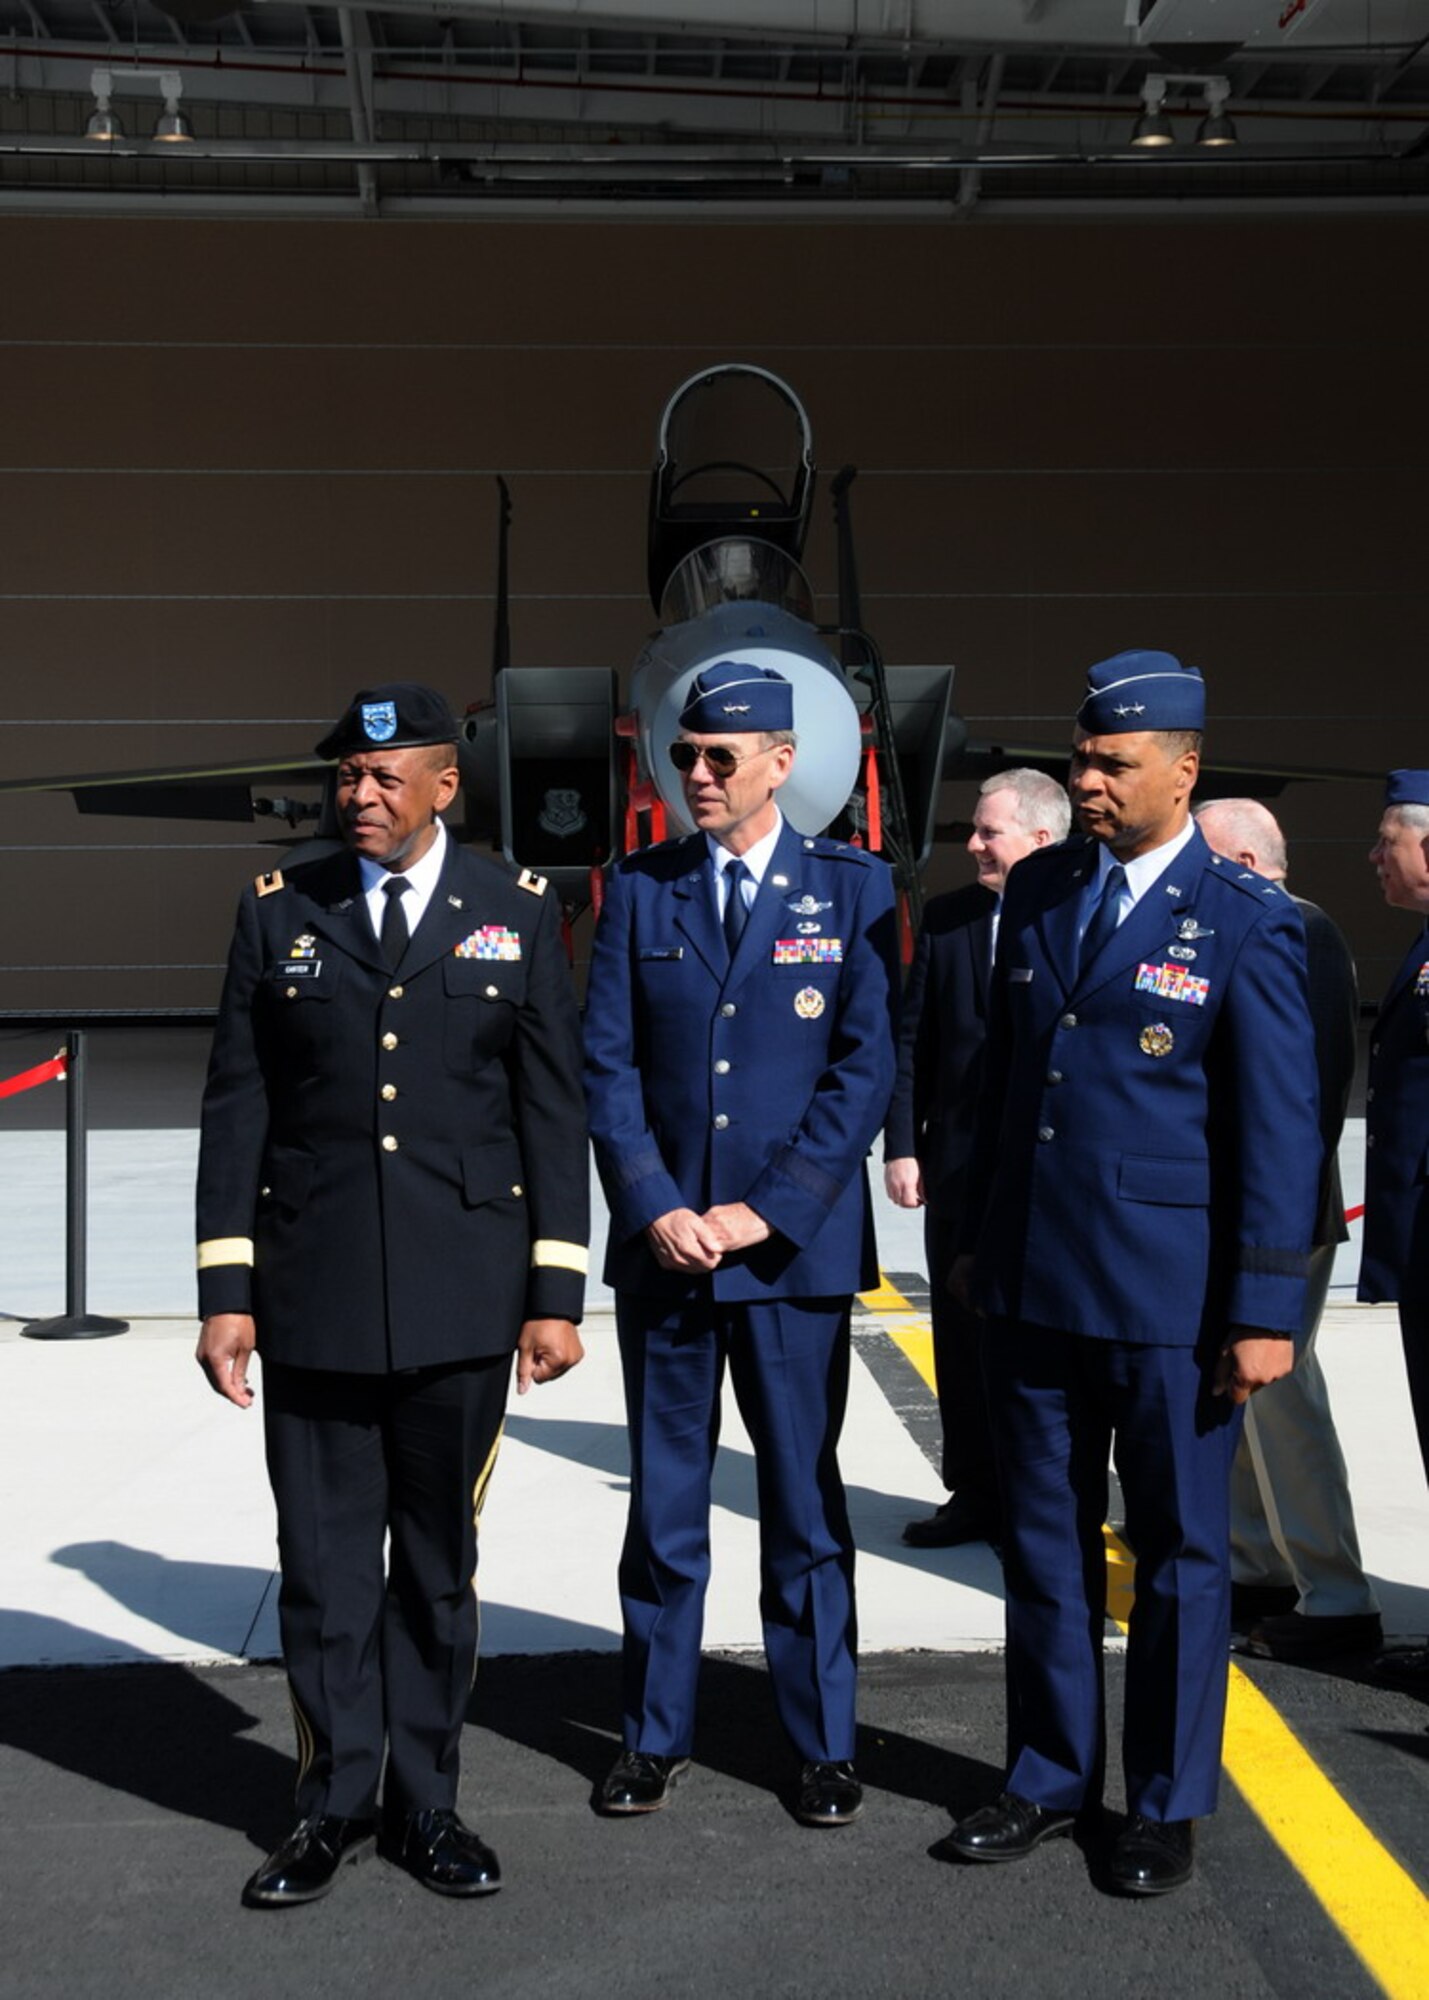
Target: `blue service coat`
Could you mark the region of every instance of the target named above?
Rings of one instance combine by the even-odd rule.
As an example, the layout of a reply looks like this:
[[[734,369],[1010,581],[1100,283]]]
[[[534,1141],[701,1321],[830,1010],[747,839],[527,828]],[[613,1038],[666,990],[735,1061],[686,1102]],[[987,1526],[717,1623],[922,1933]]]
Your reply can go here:
[[[1213,855],[1198,830],[1080,977],[1077,968],[1082,897],[1098,848],[1082,837],[1027,856],[1008,877],[994,974],[974,1194],[984,1213],[974,1277],[974,1294],[984,1312],[1068,1332],[1137,1343],[1191,1346],[1233,1324],[1291,1334],[1299,1328],[1321,1157],[1313,1035],[1306,997],[1304,930],[1293,901],[1280,887]]]
[[[1380,1004],[1371,1043],[1366,1111],[1367,1133],[1364,1236],[1358,1297],[1369,1302],[1400,1300],[1413,1305],[1429,1305],[1429,931],[1420,932]]]
[[[847,1294],[878,1282],[864,1161],[885,1116],[893,1081],[898,974],[891,877],[887,866],[865,852],[825,838],[803,837],[785,822],[731,964],[716,905],[712,860],[702,833],[629,855],[612,873],[594,943],[586,1016],[587,1085],[592,1137],[611,1214],[605,1277],[614,1289],[668,1297],[710,1297],[730,1303]],[[661,1270],[643,1233],[663,1213],[740,1201],[754,1207],[775,1232],[769,1241],[725,1258],[711,1277]]]

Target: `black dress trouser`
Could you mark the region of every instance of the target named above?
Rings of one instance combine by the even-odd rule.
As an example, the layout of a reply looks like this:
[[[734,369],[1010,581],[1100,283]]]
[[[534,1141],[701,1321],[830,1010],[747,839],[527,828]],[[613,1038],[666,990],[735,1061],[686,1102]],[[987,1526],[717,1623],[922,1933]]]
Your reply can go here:
[[[298,1740],[297,1804],[301,1815],[371,1816],[380,1786],[387,1817],[456,1804],[460,1738],[475,1669],[479,1617],[474,1585],[479,1511],[498,1449],[510,1376],[510,1357],[376,1376],[263,1364],[263,1402],[268,1469],[277,1506],[281,1568],[280,1627]]]

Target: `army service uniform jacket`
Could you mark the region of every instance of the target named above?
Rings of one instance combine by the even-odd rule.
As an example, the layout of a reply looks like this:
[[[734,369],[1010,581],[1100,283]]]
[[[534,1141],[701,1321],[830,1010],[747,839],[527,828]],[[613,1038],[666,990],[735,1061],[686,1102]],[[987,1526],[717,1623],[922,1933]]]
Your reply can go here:
[[[253,1312],[260,1353],[291,1366],[374,1373],[498,1356],[513,1349],[527,1317],[581,1317],[588,1232],[588,1175],[576,1008],[558,932],[559,912],[541,877],[513,873],[448,841],[442,874],[396,974],[388,971],[368,916],[356,860],[345,852],[258,880],[241,899],[203,1104],[198,1203],[200,1313]]]
[[[1230,1324],[1291,1334],[1299,1329],[1321,1158],[1313,1035],[1306,999],[1304,928],[1293,901],[1279,886],[1213,856],[1198,829],[1081,975],[1077,966],[1083,893],[1097,862],[1097,845],[1081,837],[1024,857],[1007,880],[994,976],[973,1193],[986,1199],[973,1283],[976,1301],[989,1314],[1083,1335],[1170,1347],[1221,1338]]]
[[[886,1112],[894,1075],[897,966],[891,876],[884,862],[831,839],[803,837],[785,822],[731,964],[715,902],[714,865],[702,833],[628,856],[612,874],[594,945],[586,1024],[587,1083],[593,1140],[611,1215],[605,1278],[616,1290],[671,1297],[709,1295],[726,1302],[845,1295],[878,1282],[864,1162]],[[711,1278],[661,1270],[643,1234],[647,1224],[669,1211],[742,1201],[756,1210],[775,1232],[770,1240],[724,1259]]]
[[[1364,1237],[1358,1297],[1365,1302],[1400,1301],[1419,1307],[1429,1306],[1429,931],[1428,927],[1417,936],[1378,1009],[1371,1042],[1366,1109],[1367,1138]]]

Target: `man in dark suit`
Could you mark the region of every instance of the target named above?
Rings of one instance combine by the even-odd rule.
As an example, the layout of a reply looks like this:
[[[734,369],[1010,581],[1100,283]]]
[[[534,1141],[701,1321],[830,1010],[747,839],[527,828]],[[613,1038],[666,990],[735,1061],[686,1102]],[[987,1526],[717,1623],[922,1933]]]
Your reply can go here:
[[[456,1813],[460,1739],[477,1653],[476,1522],[499,1442],[514,1349],[522,1392],[579,1361],[589,1198],[577,1020],[554,902],[543,881],[456,849],[437,817],[457,792],[456,723],[439,694],[400,682],[361,692],[317,750],[340,760],[335,798],[346,852],[260,877],[241,901],[203,1104],[198,1196],[201,1363],[213,1388],[243,1409],[254,1400],[246,1374],[255,1344],[262,1357],[266,1453],[278,1514],[281,1632],[299,1743],[298,1826],[244,1887],[249,1906],[278,1907],[325,1895],[342,1863],[372,1851],[381,1783],[383,1852],[435,1892],[462,1897],[499,1887],[498,1859]]]
[[[1366,1108],[1366,1176],[1364,1234],[1358,1296],[1363,1302],[1397,1302],[1409,1387],[1422,1459],[1429,1473],[1429,769],[1401,769],[1389,773],[1377,839],[1370,855],[1387,904],[1415,915],[1420,928],[1379,1006],[1372,1034]],[[1429,1647],[1390,1650],[1375,1665],[1381,1678],[1418,1687],[1429,1685]]]
[[[851,1293],[878,1279],[864,1161],[885,1114],[893,1079],[897,962],[890,872],[880,860],[840,842],[798,834],[776,803],[794,762],[792,688],[779,674],[742,662],[719,662],[694,678],[671,751],[695,833],[628,857],[613,871],[594,945],[585,1024],[591,1132],[611,1214],[606,1276],[615,1291],[630,1437],[632,1499],[619,1577],[625,1630],[623,1750],[600,1791],[605,1813],[644,1813],[664,1805],[693,1748],[703,1605],[709,1569],[710,1484],[726,1363],[755,1452],[759,1493],[764,1637],[777,1707],[801,1763],[796,1813],[819,1828],[851,1824],[863,1801],[854,1767],[856,1666],[852,1540],[836,1455],[848,1386]]]
[[[974,1300],[989,1317],[984,1356],[1004,1508],[1009,1744],[1004,1792],[954,1827],[942,1852],[974,1861],[1016,1860],[1099,1804],[1105,1759],[1102,1665],[1106,1578],[1103,1532],[1113,1440],[1137,1578],[1127,1649],[1123,1758],[1129,1816],[1110,1853],[1109,1878],[1124,1894],[1155,1895],[1178,1887],[1193,1873],[1193,1820],[1215,1809],[1229,1642],[1228,1487],[1243,1400],[1290,1369],[1303,1303],[1320,1154],[1313,1036],[1305,995],[1303,924],[1284,890],[1213,856],[1188,816],[1205,707],[1202,677],[1165,653],[1134,651],[1094,666],[1075,732],[1068,790],[1086,838],[1025,858],[1009,877],[1000,932],[973,1172]]]
[[[1357,1059],[1358,986],[1353,959],[1343,934],[1319,906],[1295,897],[1306,931],[1308,998],[1315,1034],[1322,1154],[1320,1192],[1302,1323],[1293,1371],[1247,1405],[1231,1485],[1232,1618],[1252,1655],[1302,1662],[1373,1650],[1383,1639],[1378,1603],[1362,1566],[1347,1473],[1315,1344],[1338,1244],[1348,1238],[1337,1153]],[[1216,799],[1198,811],[1196,821],[1211,850],[1271,881],[1284,882],[1288,866],[1285,840],[1275,817],[1258,800]]]
[[[943,1435],[942,1478],[950,1496],[932,1515],[907,1522],[902,1540],[916,1547],[946,1547],[977,1539],[999,1540],[999,1513],[994,1456],[982,1382],[980,1320],[947,1290],[965,1195],[985,1037],[987,993],[1003,890],[1009,870],[1033,849],[1065,839],[1071,820],[1065,788],[1040,771],[1015,768],[987,779],[981,786],[967,847],[977,867],[977,882],[928,901],[904,997],[895,1088],[885,1131],[884,1189],[900,1208],[924,1207],[934,1362]]]

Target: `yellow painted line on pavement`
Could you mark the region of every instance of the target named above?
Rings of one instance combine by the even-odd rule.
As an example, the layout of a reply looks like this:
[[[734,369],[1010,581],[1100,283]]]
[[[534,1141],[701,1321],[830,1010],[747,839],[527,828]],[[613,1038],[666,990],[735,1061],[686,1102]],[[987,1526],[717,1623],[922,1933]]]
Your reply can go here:
[[[1373,1837],[1261,1692],[1238,1668],[1231,1667],[1224,1753],[1225,1768],[1272,1837],[1305,1880],[1340,1931],[1391,2000],[1420,2000],[1429,1990],[1429,1901],[1409,1874]]]
[[[1230,1665],[1223,1765],[1245,1800],[1390,2000],[1422,2000],[1429,1991],[1429,1898],[1358,1817],[1265,1696],[1239,1668]],[[907,1356],[931,1391],[935,1389],[930,1327],[883,1274],[878,1289],[861,1295],[864,1306],[881,1317],[890,1338]],[[1107,1526],[1108,1614],[1125,1630],[1134,1591],[1134,1558],[1125,1543]]]

